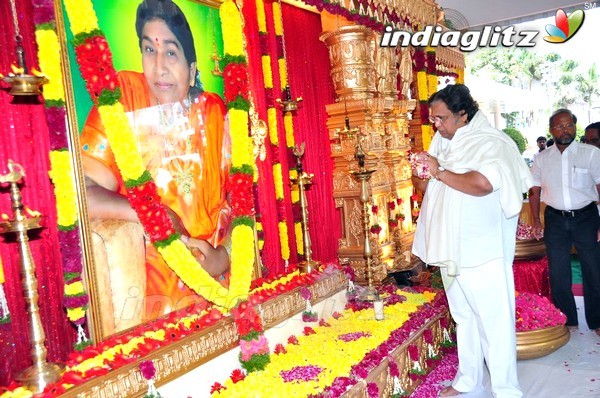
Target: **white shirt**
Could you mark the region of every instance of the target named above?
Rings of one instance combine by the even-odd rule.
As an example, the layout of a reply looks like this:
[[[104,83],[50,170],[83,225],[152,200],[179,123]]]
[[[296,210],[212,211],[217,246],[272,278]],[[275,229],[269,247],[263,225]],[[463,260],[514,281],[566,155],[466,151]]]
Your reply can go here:
[[[555,144],[538,154],[532,166],[531,171],[534,181],[534,186],[541,186],[541,201],[558,210],[575,210],[583,208],[591,202],[598,201],[598,191],[596,185],[600,183],[600,150],[594,146],[573,141],[561,154]]]

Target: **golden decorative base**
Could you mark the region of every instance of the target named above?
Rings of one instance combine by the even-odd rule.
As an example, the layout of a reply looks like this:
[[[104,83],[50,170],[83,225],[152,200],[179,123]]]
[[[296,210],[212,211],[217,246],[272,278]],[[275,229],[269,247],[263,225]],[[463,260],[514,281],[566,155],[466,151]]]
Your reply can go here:
[[[25,369],[15,376],[15,380],[23,383],[28,389],[34,393],[41,393],[47,385],[52,383],[59,379],[62,372],[61,367],[56,364],[47,362],[43,362],[39,366],[35,365]]]
[[[372,286],[365,286],[363,291],[361,291],[359,296],[358,299],[362,301],[375,301],[380,299],[379,293],[378,292],[376,288]]]
[[[538,358],[547,355],[555,351],[567,343],[570,338],[570,333],[568,328],[563,325],[516,333],[517,351],[517,360]]]
[[[542,258],[546,255],[546,250],[544,242],[541,240],[531,239],[526,240],[517,240],[516,243],[515,255],[514,260],[538,260]]]
[[[40,88],[41,85],[48,83],[48,79],[43,76],[38,76],[32,75],[23,74],[19,75],[7,76],[2,79],[7,84],[11,86],[9,93],[10,95],[19,96],[39,95],[43,93]]]
[[[311,260],[306,260],[308,261],[303,261],[299,263],[298,264],[298,268],[301,273],[309,273],[315,270],[317,270],[321,267],[321,263],[319,261]]]

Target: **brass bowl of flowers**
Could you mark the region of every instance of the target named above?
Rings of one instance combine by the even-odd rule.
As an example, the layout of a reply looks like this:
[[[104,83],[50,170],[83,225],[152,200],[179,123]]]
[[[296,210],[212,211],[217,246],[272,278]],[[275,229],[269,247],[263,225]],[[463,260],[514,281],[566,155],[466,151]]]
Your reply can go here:
[[[527,331],[516,332],[517,352],[517,360],[538,358],[547,355],[555,351],[567,343],[570,338],[570,333],[568,328],[564,325],[559,325],[540,329]]]
[[[548,298],[540,295],[528,292],[516,292],[515,297],[516,333],[517,359],[529,359],[541,357],[550,354],[567,343],[570,338],[570,333],[568,329],[565,325],[566,321],[566,316],[553,305]]]
[[[517,240],[516,243],[515,255],[514,260],[538,260],[542,258],[546,255],[546,250],[544,242],[542,240],[530,239],[526,239],[522,240]]]

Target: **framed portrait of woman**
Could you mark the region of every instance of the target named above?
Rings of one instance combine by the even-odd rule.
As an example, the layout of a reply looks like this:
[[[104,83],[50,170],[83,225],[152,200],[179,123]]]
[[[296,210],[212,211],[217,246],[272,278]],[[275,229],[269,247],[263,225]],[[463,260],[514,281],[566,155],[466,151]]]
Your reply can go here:
[[[223,47],[218,2],[183,0],[91,0],[100,26],[111,51],[121,90],[121,100],[141,155],[175,226],[192,244],[191,251],[198,259],[212,264],[212,255],[202,249],[205,241],[212,248],[227,247],[230,215],[224,188],[230,142],[225,131],[225,108],[222,101],[223,79],[218,62]],[[92,337],[97,341],[189,305],[206,305],[202,298],[189,289],[166,264],[150,240],[127,201],[126,189],[102,126],[101,118],[89,95],[82,74],[86,67],[75,52],[68,18],[61,3],[62,25],[58,27],[68,54],[66,67],[69,120],[78,165],[79,193],[82,197],[81,222],[85,272],[90,301],[88,316]],[[206,271],[224,285],[229,275],[217,266]]]

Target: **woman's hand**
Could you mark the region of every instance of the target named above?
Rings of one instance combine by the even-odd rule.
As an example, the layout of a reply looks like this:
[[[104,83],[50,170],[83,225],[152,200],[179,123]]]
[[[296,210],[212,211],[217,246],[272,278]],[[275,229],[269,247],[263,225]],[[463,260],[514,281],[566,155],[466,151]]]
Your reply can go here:
[[[182,240],[197,260],[202,266],[211,276],[215,277],[220,275],[229,269],[230,265],[229,256],[224,246],[219,246],[216,248],[206,241],[188,237],[186,236],[182,236]]]

